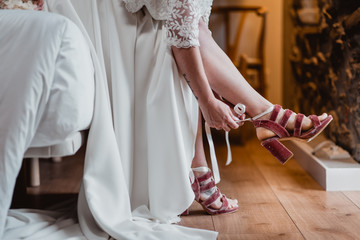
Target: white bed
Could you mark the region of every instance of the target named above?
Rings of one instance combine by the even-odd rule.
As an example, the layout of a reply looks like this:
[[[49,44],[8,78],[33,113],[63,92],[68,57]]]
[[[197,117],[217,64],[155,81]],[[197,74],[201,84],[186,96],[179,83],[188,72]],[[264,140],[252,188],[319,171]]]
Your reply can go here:
[[[75,24],[63,17],[52,13],[17,10],[0,10],[0,137],[0,236],[7,210],[9,206],[16,177],[20,169],[23,157],[48,157],[74,154],[83,143],[83,136],[81,132],[89,127],[93,116],[94,98],[94,70],[89,47],[82,34]]]
[[[89,127],[92,116],[93,109],[94,81],[93,77],[94,71],[88,47],[85,43],[79,48],[76,43],[69,42],[67,48],[60,51],[56,61],[56,66],[54,70],[54,81],[51,87],[50,94],[47,104],[38,127],[29,147],[25,153],[23,158],[30,158],[30,164],[26,165],[30,167],[30,180],[29,185],[35,187],[40,185],[39,158],[45,158],[56,157],[56,158],[75,154],[84,143],[86,133],[83,131]],[[82,37],[76,35],[75,39],[80,37],[80,43]]]
[[[28,147],[35,148],[59,144],[75,133],[88,128],[92,119],[94,95],[94,71],[89,49],[82,35],[72,23],[64,18],[51,13],[15,10],[1,10],[0,17],[7,18],[1,20],[1,25],[0,48],[0,74],[1,86],[0,95],[6,103],[26,102],[30,114],[39,114],[40,120]],[[46,28],[45,37],[54,34],[59,43],[49,43],[50,38],[40,39],[39,31],[33,31],[40,26]],[[44,22],[49,20],[56,22],[65,22],[73,27],[59,25],[52,29],[45,26]],[[46,103],[39,108],[36,98],[42,93]],[[14,105],[10,103],[7,107],[2,101],[1,107],[12,111]],[[27,87],[33,88],[31,92],[23,88]],[[7,25],[7,19],[11,19]],[[35,21],[30,21],[31,17]],[[28,51],[33,48],[33,52]],[[2,97],[6,94],[6,99]],[[34,86],[30,86],[33,82]]]

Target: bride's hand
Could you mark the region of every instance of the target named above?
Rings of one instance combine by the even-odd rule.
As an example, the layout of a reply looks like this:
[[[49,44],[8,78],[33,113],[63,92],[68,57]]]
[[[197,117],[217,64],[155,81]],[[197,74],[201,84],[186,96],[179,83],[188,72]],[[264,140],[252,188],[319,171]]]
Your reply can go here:
[[[204,118],[206,122],[210,127],[215,128],[219,130],[222,129],[226,131],[230,131],[231,129],[235,129],[239,127],[238,123],[235,122],[239,120],[239,118],[235,116],[233,112],[228,105],[219,100],[215,98],[214,98],[204,103],[199,102],[199,105]]]

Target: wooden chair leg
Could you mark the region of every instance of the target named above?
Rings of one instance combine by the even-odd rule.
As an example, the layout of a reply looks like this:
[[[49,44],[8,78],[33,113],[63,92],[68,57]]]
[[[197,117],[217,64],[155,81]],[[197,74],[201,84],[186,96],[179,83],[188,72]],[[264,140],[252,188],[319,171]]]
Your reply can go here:
[[[32,187],[36,187],[40,186],[40,173],[39,158],[30,158],[29,161],[29,171],[30,171],[29,175],[30,179],[29,185]]]

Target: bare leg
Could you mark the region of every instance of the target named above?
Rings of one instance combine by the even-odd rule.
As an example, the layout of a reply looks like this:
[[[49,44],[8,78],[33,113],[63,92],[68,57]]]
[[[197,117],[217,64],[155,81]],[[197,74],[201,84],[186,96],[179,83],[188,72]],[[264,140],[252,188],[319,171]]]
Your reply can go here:
[[[239,120],[225,103],[217,99],[213,93],[206,75],[204,66],[202,62],[200,51],[199,47],[183,48],[179,48],[172,46],[172,50],[179,70],[189,85],[198,101],[199,106],[204,117],[208,125],[211,127],[228,131],[232,128],[237,128],[239,125],[235,122]]]
[[[208,80],[212,89],[219,94],[224,97],[233,104],[242,103],[247,107],[247,113],[252,117],[263,112],[271,106],[272,104],[254,90],[243,77],[228,57],[213,39],[206,25],[200,20],[200,32],[199,36],[200,44],[200,51],[203,63]]]
[[[202,128],[202,123],[201,112],[199,112],[198,128],[196,137],[195,146],[195,154],[192,163],[192,168],[201,167],[208,167],[205,154],[203,145]]]
[[[216,43],[212,37],[206,25],[201,20],[199,26],[200,53],[207,78],[212,89],[219,94],[224,97],[233,104],[241,103],[245,105],[247,110],[247,113],[251,118],[263,112],[271,106],[273,105],[252,88],[244,78],[228,57]],[[274,133],[263,128],[257,128],[257,135],[259,139],[264,139],[275,135]],[[304,129],[309,129],[313,124],[309,118],[305,118],[302,127]],[[292,117],[289,121],[287,128],[292,129],[294,128],[295,113]],[[327,115],[323,114],[320,118],[320,120],[326,119]],[[265,119],[270,116],[264,116]]]

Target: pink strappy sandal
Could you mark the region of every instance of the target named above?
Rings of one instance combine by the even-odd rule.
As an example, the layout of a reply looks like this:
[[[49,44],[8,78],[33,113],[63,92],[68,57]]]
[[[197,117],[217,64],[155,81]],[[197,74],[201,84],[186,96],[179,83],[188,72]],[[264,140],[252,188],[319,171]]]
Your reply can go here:
[[[216,186],[211,170],[207,168],[208,171],[199,177],[195,177],[195,179],[192,184],[192,188],[195,194],[195,200],[199,203],[208,214],[213,215],[229,213],[232,213],[237,211],[239,207],[238,206],[230,207],[229,203],[225,195],[220,193],[220,190]],[[219,197],[222,204],[221,209],[216,209],[211,207],[211,206]],[[200,194],[208,191],[213,192],[204,200],[200,200]],[[184,215],[188,214],[188,211],[185,211]]]
[[[282,108],[280,105],[274,105],[268,109],[264,112],[254,117],[243,120],[241,121],[251,121],[255,128],[262,127],[274,132],[277,136],[262,140],[261,145],[266,148],[269,152],[283,164],[293,156],[293,153],[280,142],[281,140],[294,139],[301,140],[309,142],[321,133],[333,119],[331,115],[330,115],[322,121],[320,122],[318,116],[314,115],[310,115],[309,117],[312,122],[313,127],[306,131],[302,133],[302,126],[303,120],[305,116],[300,113],[296,115],[294,130],[293,131],[289,131],[285,128],[287,124],[289,119],[293,113],[293,111],[286,109],[280,121],[276,122],[279,113]],[[239,104],[234,107],[235,112],[240,114],[245,112],[245,107],[243,104]],[[259,118],[269,113],[271,113],[271,116],[269,120],[260,120]]]

